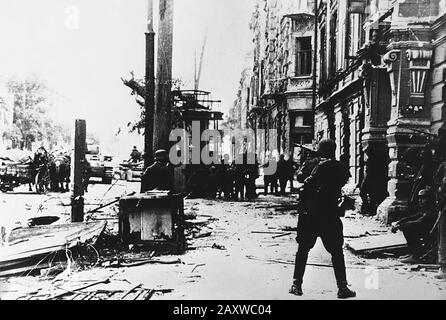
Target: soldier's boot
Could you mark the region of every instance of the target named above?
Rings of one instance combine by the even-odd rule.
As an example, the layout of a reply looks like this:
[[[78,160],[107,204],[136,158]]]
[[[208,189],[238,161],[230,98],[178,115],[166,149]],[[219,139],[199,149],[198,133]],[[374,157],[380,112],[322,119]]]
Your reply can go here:
[[[435,279],[444,280],[446,280],[446,265],[443,265],[439,271],[439,272],[436,276],[435,274]]]
[[[338,286],[338,290],[337,297],[340,299],[346,299],[356,297],[356,292],[348,288],[349,287],[345,284],[343,284]]]
[[[411,254],[406,258],[401,259],[400,261],[403,263],[412,264],[416,264],[420,263],[420,259],[418,255]]]
[[[294,282],[291,287],[289,291],[289,293],[297,296],[303,296],[302,285],[296,282]]]

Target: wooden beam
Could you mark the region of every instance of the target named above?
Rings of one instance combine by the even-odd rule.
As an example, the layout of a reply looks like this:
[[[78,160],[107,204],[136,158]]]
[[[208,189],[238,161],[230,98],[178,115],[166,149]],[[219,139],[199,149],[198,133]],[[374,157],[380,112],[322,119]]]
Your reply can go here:
[[[84,188],[83,177],[84,165],[86,149],[86,120],[76,120],[75,123],[74,156],[72,162],[72,173],[74,184],[73,188],[73,192],[71,200],[72,209],[71,214],[71,222],[83,222],[84,216]]]

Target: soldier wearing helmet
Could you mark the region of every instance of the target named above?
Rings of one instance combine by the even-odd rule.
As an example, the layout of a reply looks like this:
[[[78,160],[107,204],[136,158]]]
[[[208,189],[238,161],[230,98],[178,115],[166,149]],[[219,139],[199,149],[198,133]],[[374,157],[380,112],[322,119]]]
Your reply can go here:
[[[410,254],[401,262],[410,263],[419,263],[423,254],[427,251],[427,247],[431,238],[430,232],[434,225],[437,217],[436,211],[434,209],[433,193],[425,189],[423,189],[418,192],[418,205],[416,213],[393,224],[392,232],[396,232],[398,229],[402,231],[406,239],[410,252]]]
[[[341,219],[342,214],[339,207],[339,199],[341,196],[341,189],[347,182],[349,177],[348,170],[339,161],[335,160],[336,143],[332,140],[328,139],[323,139],[319,144],[317,152],[319,157],[319,161],[304,185],[311,201],[308,202],[303,213],[299,217],[297,243],[298,241],[298,250],[296,256],[293,285],[290,290],[290,294],[302,295],[302,283],[309,252],[314,246],[318,237],[321,237],[325,248],[332,256],[332,261],[338,287],[338,298],[348,298],[355,297],[356,293],[348,288],[343,251],[343,227]]]
[[[154,164],[147,168],[142,177],[142,186],[141,191],[144,192],[155,190],[155,189],[164,191],[167,190],[171,191],[173,188],[173,170],[172,166],[168,163],[167,150],[159,150],[155,152],[154,158],[155,160]]]

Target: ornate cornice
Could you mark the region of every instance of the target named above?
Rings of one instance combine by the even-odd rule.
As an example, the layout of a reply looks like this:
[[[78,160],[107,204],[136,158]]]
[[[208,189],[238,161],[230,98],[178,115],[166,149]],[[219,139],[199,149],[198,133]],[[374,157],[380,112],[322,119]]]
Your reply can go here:
[[[398,56],[400,52],[399,50],[392,50],[388,52],[383,56],[383,62],[386,64],[391,64],[392,62],[396,62],[398,60]]]
[[[432,50],[418,49],[410,49],[406,51],[407,58],[409,61],[420,60],[429,60],[431,59],[433,55],[433,51]]]

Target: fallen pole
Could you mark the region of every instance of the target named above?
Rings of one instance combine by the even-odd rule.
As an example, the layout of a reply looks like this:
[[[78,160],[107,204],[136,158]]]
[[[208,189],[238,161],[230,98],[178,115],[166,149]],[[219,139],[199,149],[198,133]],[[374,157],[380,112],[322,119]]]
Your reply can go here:
[[[58,294],[47,299],[48,300],[52,300],[63,297],[70,294],[77,292],[75,291],[80,291],[97,285],[102,284],[106,284],[110,283],[110,278],[107,278],[107,279],[95,282],[69,291]]]
[[[287,236],[292,235],[291,231],[290,233],[285,233],[280,235],[274,236],[271,238],[275,239]]]
[[[137,285],[128,290],[121,298],[120,300],[122,300],[127,296],[134,290],[142,286],[141,282],[140,284]]]
[[[103,205],[99,206],[99,207],[88,212],[86,213],[88,214],[95,213],[102,209],[119,202],[122,199],[120,198],[113,201]],[[136,192],[133,192],[127,195],[125,196],[131,196],[136,194]]]

